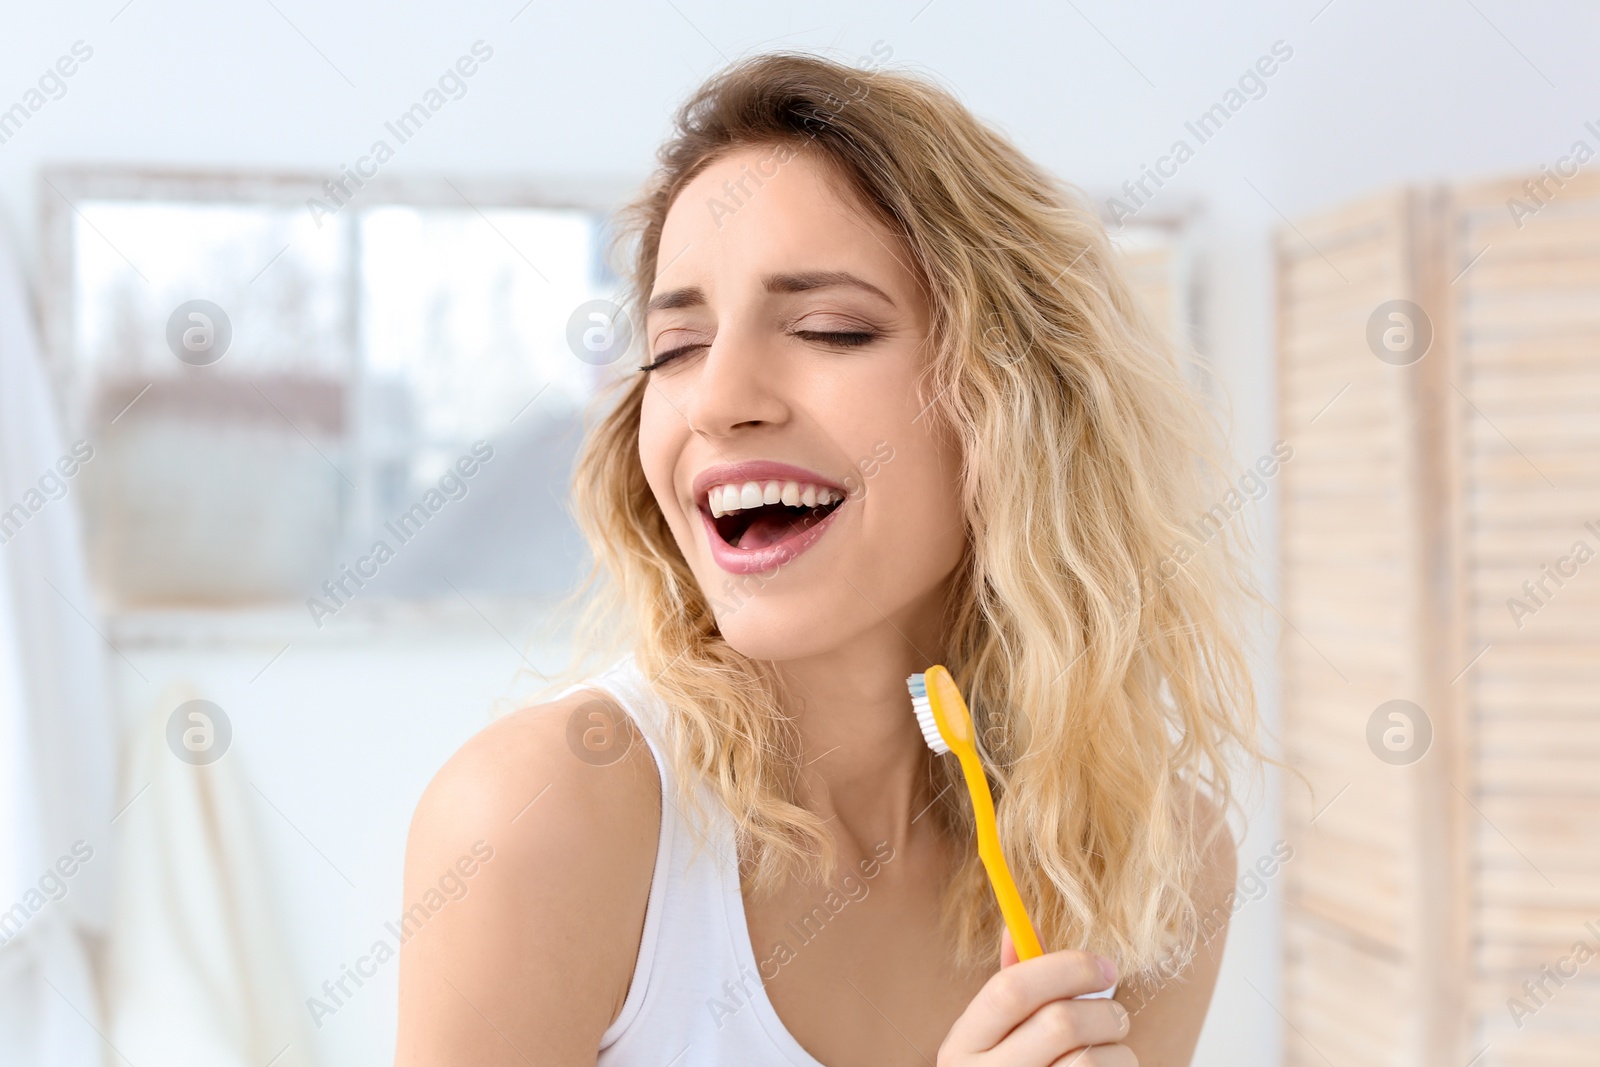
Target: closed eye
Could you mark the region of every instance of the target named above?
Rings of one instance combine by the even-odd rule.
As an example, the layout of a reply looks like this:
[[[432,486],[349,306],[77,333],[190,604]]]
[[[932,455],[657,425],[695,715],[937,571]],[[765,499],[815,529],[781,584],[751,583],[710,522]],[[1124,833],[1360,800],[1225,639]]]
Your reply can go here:
[[[816,341],[846,347],[865,345],[876,339],[878,335],[871,331],[856,331],[834,332],[796,330],[794,335],[808,341]]]
[[[709,347],[706,343],[694,343],[671,349],[656,356],[648,364],[642,365],[638,369],[643,372],[649,372],[657,369],[695,349]]]

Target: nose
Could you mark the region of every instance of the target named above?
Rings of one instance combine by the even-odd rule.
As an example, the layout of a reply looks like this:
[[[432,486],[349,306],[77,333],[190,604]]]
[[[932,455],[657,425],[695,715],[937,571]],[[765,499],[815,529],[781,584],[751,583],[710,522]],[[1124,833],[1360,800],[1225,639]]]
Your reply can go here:
[[[692,378],[686,384],[682,407],[691,429],[699,435],[712,439],[727,438],[742,430],[780,424],[789,418],[789,404],[783,399],[781,377],[777,372],[777,353],[770,352],[757,338],[724,328],[719,331]]]

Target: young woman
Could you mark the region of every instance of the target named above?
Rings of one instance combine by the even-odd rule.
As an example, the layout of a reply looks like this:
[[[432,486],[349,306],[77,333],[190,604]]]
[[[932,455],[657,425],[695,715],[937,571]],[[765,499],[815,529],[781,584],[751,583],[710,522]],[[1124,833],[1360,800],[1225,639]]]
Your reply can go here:
[[[492,724],[451,758],[418,805],[406,859],[406,903],[436,898],[402,950],[399,1065],[709,1065],[1177,1067],[1189,1063],[1216,977],[1233,878],[1229,752],[1254,753],[1254,704],[1235,628],[1242,581],[1226,536],[1198,546],[1184,527],[1211,504],[1216,434],[1163,337],[1136,303],[1095,213],[939,88],[903,74],[861,71],[808,56],[767,55],[732,66],[685,104],[654,180],[628,216],[643,357],[587,440],[572,495],[615,606],[609,626],[628,654],[572,691]],[[918,730],[905,679],[937,662],[948,664],[974,711],[1007,855],[1047,954],[1018,963],[976,854],[971,806],[953,755],[933,755]],[[433,891],[467,856],[474,873],[457,901]],[[1115,999],[1075,999],[1115,984]]]

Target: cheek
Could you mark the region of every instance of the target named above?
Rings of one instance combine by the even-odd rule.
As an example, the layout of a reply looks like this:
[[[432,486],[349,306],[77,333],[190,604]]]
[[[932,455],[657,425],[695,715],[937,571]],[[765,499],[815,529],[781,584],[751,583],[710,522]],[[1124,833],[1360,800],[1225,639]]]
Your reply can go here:
[[[641,402],[638,452],[641,465],[647,481],[668,520],[676,529],[682,518],[682,510],[674,490],[673,477],[676,463],[688,434],[684,421],[671,406],[659,397],[652,396],[654,387],[646,390]]]
[[[877,472],[863,474],[867,542],[885,570],[908,579],[935,580],[949,573],[959,559],[964,537],[960,491],[960,460],[958,451],[931,437],[923,421],[906,420],[884,433],[869,453],[889,458],[877,460]]]

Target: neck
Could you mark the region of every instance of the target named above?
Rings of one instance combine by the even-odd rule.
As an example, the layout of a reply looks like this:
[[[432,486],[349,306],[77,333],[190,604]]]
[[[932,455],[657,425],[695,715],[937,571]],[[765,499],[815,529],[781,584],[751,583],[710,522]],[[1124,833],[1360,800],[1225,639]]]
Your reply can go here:
[[[918,821],[934,798],[927,771],[930,753],[918,727],[906,681],[908,675],[929,665],[900,631],[887,624],[867,634],[853,635],[847,644],[821,655],[776,663],[786,695],[784,710],[794,720],[801,744],[801,772],[797,790],[798,803],[832,822],[841,847],[864,854],[882,840],[901,850],[912,836],[933,826],[932,821]],[[918,646],[931,650],[937,645],[918,636]]]

